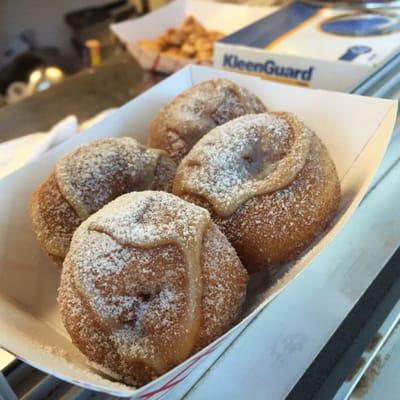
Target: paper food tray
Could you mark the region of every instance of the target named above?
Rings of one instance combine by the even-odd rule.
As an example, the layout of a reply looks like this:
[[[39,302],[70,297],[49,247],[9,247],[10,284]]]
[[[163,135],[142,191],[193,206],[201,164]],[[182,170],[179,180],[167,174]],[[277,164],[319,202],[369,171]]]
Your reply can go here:
[[[192,66],[183,69],[125,105],[84,133],[55,148],[40,159],[0,181],[0,202],[2,210],[0,219],[0,345],[21,359],[34,366],[69,382],[118,396],[140,399],[158,399],[169,391],[189,387],[196,382],[194,376],[208,368],[272,299],[295,278],[328,243],[348,219],[361,200],[383,155],[395,122],[397,101],[369,98],[319,90],[312,90],[274,83],[251,77],[209,68]],[[249,89],[260,97],[271,111],[285,110],[296,113],[316,132],[326,145],[337,167],[342,189],[342,199],[338,216],[327,231],[295,262],[284,267],[269,289],[260,274],[252,277],[242,320],[222,337],[168,373],[138,390],[100,377],[87,366],[84,358],[72,344],[61,322],[56,300],[56,294],[59,281],[59,273],[37,244],[28,213],[28,203],[32,192],[51,172],[59,156],[85,142],[101,137],[132,136],[145,143],[150,122],[160,108],[184,90],[201,81],[218,77],[226,77]]]
[[[250,6],[241,5],[225,4],[201,0],[176,0],[142,17],[111,25],[112,30],[127,47],[128,51],[136,58],[142,68],[167,73],[172,73],[189,64],[193,64],[196,60],[172,57],[142,48],[137,43],[142,39],[154,39],[171,27],[178,28],[187,16],[192,15],[208,29],[221,31],[225,34],[229,34],[247,25],[272,12],[277,8],[270,7]],[[204,65],[212,65],[213,60],[196,63]]]

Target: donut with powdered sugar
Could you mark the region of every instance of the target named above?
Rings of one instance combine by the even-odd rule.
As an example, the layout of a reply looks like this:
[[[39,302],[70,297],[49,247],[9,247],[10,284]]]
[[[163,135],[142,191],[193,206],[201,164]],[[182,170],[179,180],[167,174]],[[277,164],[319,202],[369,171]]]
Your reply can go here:
[[[161,109],[151,124],[148,143],[151,147],[164,149],[178,164],[199,139],[212,129],[242,115],[265,112],[266,108],[259,98],[244,88],[227,79],[213,79],[198,84],[183,92]]]
[[[173,193],[187,200],[204,207],[210,211],[214,220],[233,245],[242,261],[250,272],[266,267],[280,264],[294,258],[310,244],[318,233],[329,223],[335,214],[340,200],[340,184],[334,164],[326,148],[317,135],[293,114],[284,111],[242,116],[212,130],[195,145],[178,167],[173,187]]]
[[[74,233],[69,252],[64,262],[58,299],[63,322],[74,343],[95,368],[116,380],[137,386],[144,384],[169,370],[218,337],[236,322],[246,293],[247,273],[229,242],[212,221],[208,211],[166,192],[144,191],[122,195],[88,218]]]
[[[87,217],[115,198],[122,194],[136,190],[170,190],[176,167],[175,163],[161,150],[147,148],[132,138],[123,137],[96,140],[83,145],[61,157],[57,162],[55,169],[44,183],[33,193],[30,204],[30,211],[34,229],[39,243],[45,252],[60,266],[68,251],[71,238],[74,231]]]

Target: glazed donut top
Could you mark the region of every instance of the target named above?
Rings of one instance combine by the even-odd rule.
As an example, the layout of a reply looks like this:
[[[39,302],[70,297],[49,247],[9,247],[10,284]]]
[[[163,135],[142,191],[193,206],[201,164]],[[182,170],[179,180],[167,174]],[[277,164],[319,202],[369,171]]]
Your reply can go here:
[[[214,129],[199,141],[182,161],[178,168],[174,183],[174,194],[194,194],[204,198],[209,201],[218,215],[224,218],[229,217],[245,202],[255,196],[273,192],[283,188],[291,183],[304,166],[307,158],[314,133],[308,128],[295,115],[285,112],[244,115]]]
[[[203,235],[210,222],[209,212],[166,192],[143,191],[122,195],[88,218],[74,233],[69,253],[64,264],[63,277],[73,275],[73,283],[95,314],[104,331],[108,332],[117,350],[134,360],[145,358],[156,371],[163,371],[166,367],[180,362],[190,354],[199,331],[201,322],[202,279],[201,254]],[[184,267],[177,267],[176,259],[171,255],[171,244],[179,247],[185,260]],[[147,251],[131,251],[136,248]]]
[[[60,158],[56,164],[55,173],[59,188],[63,196],[72,206],[81,219],[85,219],[120,194],[124,192],[123,188],[136,186],[137,190],[147,188],[154,178],[155,169],[160,155],[162,151],[154,149],[149,149],[139,143],[135,139],[127,137],[100,139],[81,146]]]

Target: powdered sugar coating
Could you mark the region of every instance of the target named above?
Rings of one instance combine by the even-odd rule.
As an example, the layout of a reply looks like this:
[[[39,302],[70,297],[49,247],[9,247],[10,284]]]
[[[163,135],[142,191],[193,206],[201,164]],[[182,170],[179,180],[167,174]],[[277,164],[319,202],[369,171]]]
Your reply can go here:
[[[183,198],[209,210],[213,219],[232,244],[246,268],[252,272],[265,268],[275,266],[291,260],[303,251],[334,216],[340,202],[340,184],[334,164],[326,148],[316,134],[304,126],[303,122],[291,113],[272,113],[241,117],[218,128],[206,135],[191,151],[178,168],[174,183],[173,192]],[[278,183],[275,191],[272,184],[268,189],[268,184]],[[258,134],[265,135],[264,140],[260,140]],[[271,179],[275,174],[279,179],[275,180]],[[225,135],[221,140],[221,130]],[[232,131],[235,137],[228,136]],[[266,129],[261,128],[267,123]],[[258,129],[254,129],[258,122]]]
[[[204,345],[228,328],[237,316],[244,298],[246,275],[234,251],[220,232],[210,234],[210,217],[207,211],[166,193],[158,192],[139,192],[121,196],[87,219],[75,232],[69,253],[64,264],[59,299],[64,323],[77,345],[92,361],[110,369],[125,382],[132,384],[144,383],[182,361],[191,353],[199,341]],[[208,322],[210,307],[204,316],[202,312],[205,292],[209,303],[217,303],[216,309],[221,311],[220,323],[204,333],[204,317]],[[218,268],[218,263],[224,272],[220,275],[216,270],[212,274],[224,280],[219,289],[208,294],[208,280],[204,281],[204,267],[208,271]],[[207,248],[227,260],[227,266],[223,259],[210,264],[211,255],[204,259],[203,241],[210,242]],[[220,296],[226,296],[226,301],[221,300]]]
[[[228,79],[213,79],[198,84],[183,92],[162,108],[151,124],[149,139],[150,146],[163,149],[177,162],[181,160],[198,140],[213,128],[237,117],[251,113],[265,112],[266,108],[258,97]]]
[[[240,254],[242,260],[250,270],[254,271],[268,265],[273,266],[291,259],[302,251],[329,222],[335,214],[340,200],[340,186],[335,167],[325,147],[315,134],[312,139],[311,146],[304,167],[290,184],[280,190],[264,195],[253,197],[240,207],[231,218],[218,220],[220,227]]]
[[[164,362],[158,358],[153,344],[146,333],[143,337],[143,321],[150,315],[153,320],[158,313],[157,324],[158,329],[166,331],[173,322],[169,317],[172,309],[182,316],[178,322],[185,329],[185,337],[179,337],[180,342],[172,345],[186,347],[185,341],[191,342],[199,327],[199,307],[202,293],[201,282],[200,254],[203,233],[210,221],[209,212],[166,193],[145,191],[132,193],[119,197],[87,220],[74,236],[70,253],[70,260],[74,265],[74,281],[81,292],[85,293],[91,307],[99,317],[103,324],[109,325],[111,321],[127,320],[135,322],[114,327],[113,339],[122,353],[134,351],[134,357],[142,357],[151,353],[153,368],[159,370]],[[176,276],[177,281],[174,285],[174,276],[179,270],[165,271],[165,276],[152,279],[146,275],[155,273],[142,267],[147,263],[142,259],[139,264],[135,259],[134,264],[140,266],[141,277],[137,276],[130,288],[124,287],[126,292],[117,294],[120,290],[111,278],[120,275],[127,263],[133,263],[129,250],[121,246],[134,246],[143,249],[152,248],[169,244],[177,244],[185,257],[187,282],[187,289],[182,294],[181,280]],[[101,254],[110,254],[114,256],[103,258],[94,264],[88,253],[97,252],[102,248]],[[148,282],[155,282],[156,286],[143,289],[143,284],[136,286],[143,278]],[[113,295],[109,302],[102,293],[110,288]],[[143,291],[153,297],[151,301],[142,300]],[[95,241],[91,232],[97,232]],[[187,315],[187,322],[182,319],[183,315]],[[170,360],[177,363],[181,360]],[[168,254],[164,254],[164,258],[168,258]],[[134,336],[134,341],[128,340]]]
[[[30,210],[33,226],[40,244],[56,262],[60,262],[60,267],[63,259],[67,254],[73,231],[81,224],[82,220],[76,213],[69,203],[65,200],[60,191],[54,174],[53,172],[43,184],[36,190],[32,196],[30,204]]]
[[[160,154],[158,150],[148,149],[129,136],[120,138],[100,139],[81,146],[71,152],[66,154],[58,160],[55,173],[61,193],[74,208],[80,217],[84,219],[120,194],[127,192],[134,187],[139,191],[149,187],[154,177],[155,170]]]
[[[203,298],[202,305],[203,321],[196,349],[202,348],[229,329],[237,319],[241,311],[241,306],[245,299],[247,277],[234,249],[229,243],[224,234],[218,229],[216,225],[211,224],[204,237],[203,244],[202,266],[203,270]]]
[[[186,193],[194,194],[205,198],[211,203],[216,213],[221,217],[227,217],[231,215],[246,201],[254,196],[276,191],[288,185],[304,166],[308,154],[313,133],[299,120],[290,113],[265,113],[263,114],[252,114],[237,118],[212,130],[198,142],[184,159],[178,168],[174,186],[174,192],[179,194]]]
[[[68,251],[73,232],[88,216],[119,195],[133,191],[148,190],[160,190],[171,191],[172,181],[175,175],[176,165],[163,151],[155,149],[149,149],[138,143],[134,138],[122,137],[96,140],[85,144],[66,154],[58,160],[55,170],[39,187],[33,194],[31,199],[30,208],[33,225],[39,242],[43,248],[60,267]]]

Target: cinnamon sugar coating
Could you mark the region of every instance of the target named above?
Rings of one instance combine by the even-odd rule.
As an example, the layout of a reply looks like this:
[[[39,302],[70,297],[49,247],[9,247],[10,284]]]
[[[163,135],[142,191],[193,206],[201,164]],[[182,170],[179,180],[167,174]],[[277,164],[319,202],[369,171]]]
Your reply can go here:
[[[75,232],[68,255],[65,259],[58,299],[63,321],[74,343],[91,362],[116,379],[132,385],[141,385],[158,376],[185,360],[191,354],[214,340],[233,325],[238,317],[245,295],[247,275],[234,250],[225,237],[211,220],[207,211],[170,194],[162,192],[133,192],[119,197],[88,218]]]
[[[161,190],[170,190],[176,167],[173,161],[160,150],[149,149],[142,145],[132,138],[125,137],[96,140],[83,145],[61,157],[56,164],[55,169],[49,177],[32,195],[30,209],[33,226],[40,245],[47,254],[60,265],[67,253],[72,235],[77,226],[90,215],[115,198],[122,194],[136,190],[156,189]]]
[[[290,113],[268,113],[243,116],[216,128],[199,141],[178,167],[173,188],[173,193],[209,210],[214,220],[233,245],[246,268],[250,271],[254,271],[291,260],[307,247],[321,230],[328,224],[335,214],[340,200],[340,186],[336,170],[326,148],[318,137],[294,115]]]
[[[161,110],[152,122],[148,142],[151,147],[163,149],[178,163],[190,150],[198,140],[213,128],[237,117],[247,114],[265,112],[266,108],[258,97],[233,82],[226,79],[213,79],[195,85],[182,93],[165,106]]]

